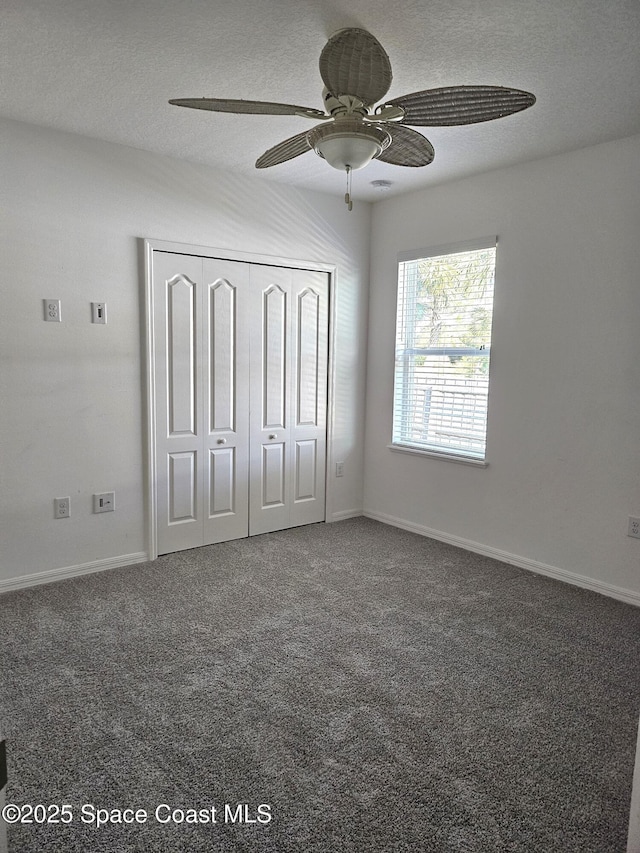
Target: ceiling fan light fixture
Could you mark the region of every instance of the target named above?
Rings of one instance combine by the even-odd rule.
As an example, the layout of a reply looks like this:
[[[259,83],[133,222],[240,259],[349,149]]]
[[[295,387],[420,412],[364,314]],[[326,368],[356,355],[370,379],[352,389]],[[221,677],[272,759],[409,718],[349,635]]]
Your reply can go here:
[[[335,169],[344,171],[361,169],[381,153],[389,144],[391,140],[390,134],[381,128],[364,124],[356,119],[337,119],[333,124],[316,127],[308,135],[309,143],[316,153]]]

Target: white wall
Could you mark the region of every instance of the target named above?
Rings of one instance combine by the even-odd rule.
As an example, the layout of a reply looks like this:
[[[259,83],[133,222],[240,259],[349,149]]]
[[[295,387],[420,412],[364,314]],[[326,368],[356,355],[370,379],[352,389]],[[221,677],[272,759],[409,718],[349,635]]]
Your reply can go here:
[[[388,200],[373,206],[365,467],[365,512],[468,545],[538,569],[576,573],[597,589],[601,583],[632,592],[629,600],[640,602],[640,541],[626,537],[628,515],[640,516],[640,276],[640,137],[634,137]],[[486,470],[387,450],[391,434],[396,275],[396,255],[400,251],[445,244],[495,234],[499,236]]]
[[[0,489],[0,582],[60,568],[93,566],[144,555],[146,548],[144,472],[145,446],[143,406],[143,280],[138,238],[145,237],[337,264],[335,458],[345,460],[345,476],[334,484],[333,512],[338,514],[361,510],[366,321],[370,205],[359,202],[349,214],[341,198],[284,187],[259,179],[241,179],[203,167],[120,146],[4,120],[0,125],[2,208],[0,227],[1,250],[0,373],[2,475]],[[92,515],[91,494],[112,489],[117,493],[115,513]],[[42,298],[62,299],[62,324],[43,322]],[[90,323],[90,301],[108,302],[108,325],[99,327]],[[53,519],[53,497],[70,495],[72,516],[64,520]]]

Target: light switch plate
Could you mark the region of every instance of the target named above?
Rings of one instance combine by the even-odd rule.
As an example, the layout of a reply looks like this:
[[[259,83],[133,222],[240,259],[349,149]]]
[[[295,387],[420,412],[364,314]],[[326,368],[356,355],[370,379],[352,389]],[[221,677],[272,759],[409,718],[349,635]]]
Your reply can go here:
[[[99,513],[110,512],[115,510],[115,492],[109,492],[107,493],[93,494],[93,513]]]
[[[92,323],[97,324],[106,324],[107,320],[107,308],[106,303],[102,302],[91,302],[92,314]]]

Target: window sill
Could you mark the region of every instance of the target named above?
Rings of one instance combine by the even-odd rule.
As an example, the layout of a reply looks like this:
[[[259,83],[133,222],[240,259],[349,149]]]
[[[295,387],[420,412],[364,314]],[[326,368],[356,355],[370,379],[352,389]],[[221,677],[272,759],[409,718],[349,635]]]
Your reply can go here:
[[[390,444],[386,446],[392,451],[446,461],[483,468],[489,467],[487,461],[450,453],[419,449],[414,447],[397,444]]]

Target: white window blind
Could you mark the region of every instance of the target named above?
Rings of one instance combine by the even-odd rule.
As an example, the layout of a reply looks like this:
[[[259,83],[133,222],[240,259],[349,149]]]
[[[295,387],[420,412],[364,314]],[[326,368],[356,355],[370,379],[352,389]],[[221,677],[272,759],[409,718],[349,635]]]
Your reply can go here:
[[[399,260],[393,429],[392,445],[411,449],[476,460],[485,460],[496,242],[496,240],[423,253],[422,257]]]

